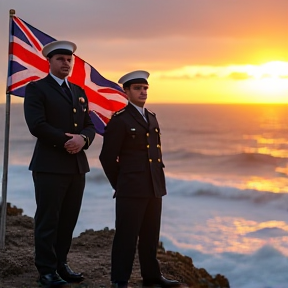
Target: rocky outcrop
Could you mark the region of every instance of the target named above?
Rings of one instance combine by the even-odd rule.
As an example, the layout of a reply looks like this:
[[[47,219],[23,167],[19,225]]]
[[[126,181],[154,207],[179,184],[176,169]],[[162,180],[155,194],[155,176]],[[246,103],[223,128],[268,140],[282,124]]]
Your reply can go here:
[[[0,287],[7,287],[11,288],[22,287],[37,287],[36,280],[37,276],[37,272],[34,266],[33,219],[27,216],[22,216],[22,209],[9,205],[7,208],[7,220],[6,245],[5,250],[0,251]],[[69,254],[69,265],[76,271],[83,271],[85,276],[85,280],[81,287],[110,287],[110,261],[111,247],[114,234],[114,230],[105,229],[99,231],[87,230],[78,237],[73,239],[72,245]],[[229,288],[229,281],[222,275],[211,276],[204,268],[196,268],[193,264],[192,259],[177,252],[166,251],[162,243],[159,243],[158,252],[158,258],[160,262],[163,275],[168,278],[180,280],[186,286],[197,288]],[[132,275],[129,283],[131,287],[137,287],[141,286],[140,265],[136,254]],[[80,287],[79,285],[74,287]]]

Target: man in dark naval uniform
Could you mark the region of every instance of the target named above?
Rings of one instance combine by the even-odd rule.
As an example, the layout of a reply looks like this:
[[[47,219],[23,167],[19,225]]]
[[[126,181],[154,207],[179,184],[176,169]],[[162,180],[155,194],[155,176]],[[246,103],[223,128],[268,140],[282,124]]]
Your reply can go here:
[[[104,134],[102,150],[99,157],[106,175],[115,191],[116,203],[116,231],[113,242],[112,253],[111,282],[117,287],[127,287],[132,270],[137,243],[142,277],[144,286],[159,285],[163,287],[176,286],[180,284],[178,281],[165,279],[161,273],[157,257],[157,248],[158,244],[161,218],[162,198],[166,193],[165,181],[161,151],[160,130],[155,114],[144,107],[147,97],[147,91],[149,86],[147,81],[149,73],[145,71],[135,71],[122,76],[118,82],[122,84],[129,101],[127,106],[114,114],[108,124]]]
[[[70,248],[73,232],[79,215],[85,183],[85,174],[90,170],[84,149],[89,147],[95,136],[95,129],[88,113],[88,102],[84,90],[78,86],[68,82],[66,78],[71,70],[72,60],[72,55],[76,49],[76,45],[68,41],[55,41],[44,46],[42,53],[50,63],[50,72],[45,78],[28,84],[25,92],[24,107],[25,118],[30,131],[37,139],[35,148],[29,168],[32,172],[35,189],[35,195],[37,207],[35,215],[35,264],[40,275],[38,281],[43,286],[48,287],[64,285],[68,282],[79,282],[83,280],[83,274],[73,272],[67,263],[67,255]]]

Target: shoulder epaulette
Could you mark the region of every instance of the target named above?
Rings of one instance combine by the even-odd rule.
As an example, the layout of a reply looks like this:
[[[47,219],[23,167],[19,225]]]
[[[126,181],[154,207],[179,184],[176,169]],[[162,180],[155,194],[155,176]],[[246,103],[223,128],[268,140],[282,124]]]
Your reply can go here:
[[[125,108],[122,109],[114,113],[113,116],[116,116],[120,114],[125,111]]]
[[[156,116],[156,114],[152,111],[148,109],[147,110],[148,112],[154,116]]]

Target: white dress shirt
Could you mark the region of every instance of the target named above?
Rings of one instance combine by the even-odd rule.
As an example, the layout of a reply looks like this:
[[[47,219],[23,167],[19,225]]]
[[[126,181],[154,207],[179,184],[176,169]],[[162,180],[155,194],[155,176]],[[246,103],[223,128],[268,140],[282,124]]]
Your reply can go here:
[[[59,78],[51,73],[51,70],[49,73],[57,82],[61,87],[64,81],[65,81],[68,88],[70,89],[67,79],[67,78],[62,79],[60,78]]]
[[[145,108],[143,107],[138,106],[131,102],[128,103],[130,103],[135,107],[142,116],[147,123],[147,120],[145,114]]]

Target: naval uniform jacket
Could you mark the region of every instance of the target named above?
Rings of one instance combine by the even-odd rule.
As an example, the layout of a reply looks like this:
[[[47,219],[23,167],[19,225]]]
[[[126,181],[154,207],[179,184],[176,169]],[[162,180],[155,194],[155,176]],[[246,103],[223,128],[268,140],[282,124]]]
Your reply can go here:
[[[159,125],[157,121],[155,113],[145,109],[147,123],[139,112],[132,104],[128,103],[126,107],[114,114],[106,127],[103,138],[103,146],[99,157],[105,173],[115,191],[115,197],[163,197],[166,193],[166,189],[161,150],[160,131]]]
[[[38,138],[37,140],[29,168],[30,170],[40,172],[57,173],[70,174],[85,173],[89,171],[89,165],[85,153],[83,149],[87,149],[92,142],[95,136],[95,129],[88,112],[88,102],[84,90],[79,86],[69,82],[69,86],[71,90],[73,99],[64,93],[61,87],[49,73],[46,77],[38,81],[32,82],[27,85],[25,93],[24,106],[24,112],[26,121],[31,134]],[[64,147],[65,142],[70,138],[64,133],[81,134],[86,136],[88,140],[81,151],[75,154],[69,154]]]

